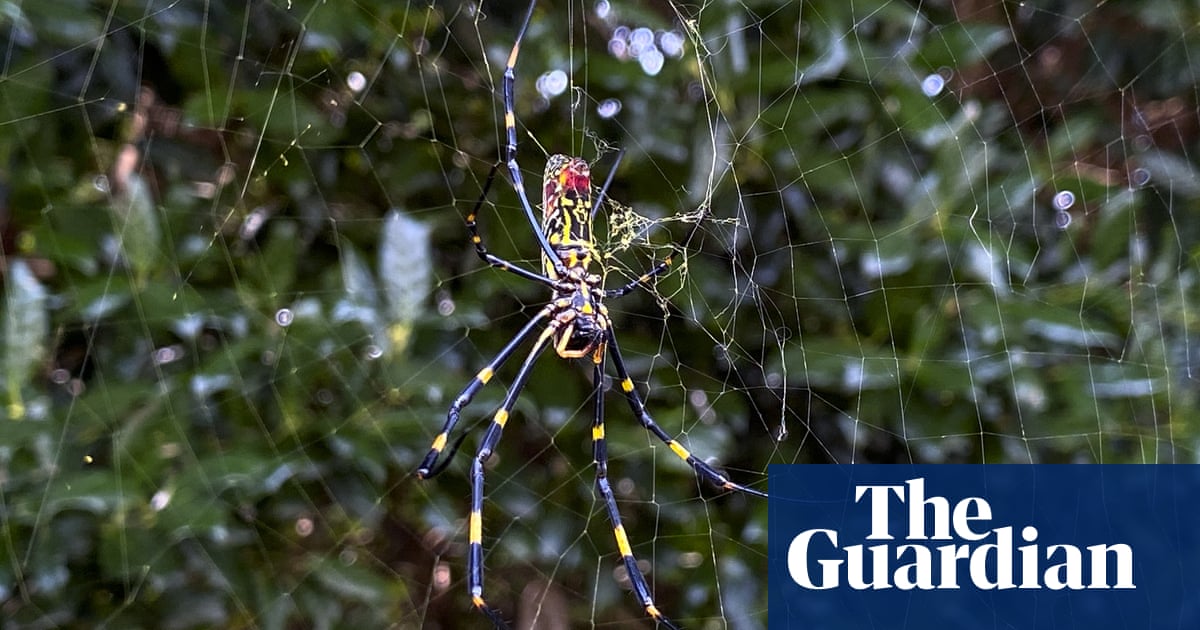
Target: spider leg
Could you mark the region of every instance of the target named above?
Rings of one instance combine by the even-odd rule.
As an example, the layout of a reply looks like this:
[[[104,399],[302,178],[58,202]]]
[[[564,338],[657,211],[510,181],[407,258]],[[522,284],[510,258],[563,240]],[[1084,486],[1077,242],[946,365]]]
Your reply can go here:
[[[462,409],[469,403],[481,388],[489,382],[498,368],[508,359],[535,328],[554,312],[553,305],[547,305],[532,318],[493,359],[487,366],[480,370],[452,403],[441,431],[435,438],[429,452],[423,460],[416,472],[419,478],[427,479],[439,474],[450,460],[450,457],[438,464],[437,460],[446,446],[449,434],[458,423]]]
[[[626,570],[636,596],[648,615],[668,628],[678,630],[677,626],[660,612],[655,604],[645,577],[639,568],[623,525],[613,491],[609,482],[607,473],[608,463],[604,421],[603,380],[603,352],[596,354],[594,368],[594,384],[595,414],[592,429],[594,460],[596,468],[596,486],[604,502],[613,529],[613,533]]]
[[[537,240],[545,255],[559,276],[566,276],[566,267],[549,242],[536,216],[527,196],[520,168],[517,159],[517,134],[515,118],[515,67],[521,42],[530,23],[537,0],[532,0],[516,38],[505,68],[503,79],[503,101],[505,110],[504,117],[507,142],[505,152],[506,165],[513,185],[517,193],[526,216],[532,227]]]
[[[464,219],[477,255],[485,262],[491,266],[514,274],[524,278],[544,284],[552,288],[560,287],[560,283],[544,275],[527,270],[490,253],[484,244],[477,225],[477,217],[486,199],[500,164],[494,164],[491,169],[487,178],[481,194],[470,213]]]
[[[658,263],[650,270],[635,280],[617,289],[604,290],[605,297],[619,297],[627,294],[643,283],[667,271],[671,265],[671,259],[678,253],[674,248],[666,259]],[[602,187],[595,198],[592,213],[593,219],[603,203],[604,199],[624,154],[624,150],[620,150],[617,155],[606,179]],[[690,232],[687,239],[690,240]]]
[[[613,163],[610,168],[609,173],[603,185],[594,199],[590,217],[594,219],[596,215],[603,203],[624,154],[624,149],[618,151]]]
[[[689,244],[708,214],[707,209],[701,214],[680,245],[675,245],[664,259],[656,264],[649,270],[636,279],[616,289],[607,289],[603,292],[606,298],[620,297],[629,293],[642,284],[666,272],[671,268],[674,258],[681,254],[681,249]]]
[[[517,374],[491,424],[486,431],[471,465],[470,474],[472,497],[469,522],[468,589],[474,606],[490,619],[496,628],[507,630],[509,626],[499,611],[489,606],[483,597],[482,509],[484,490],[484,464],[497,445],[512,408],[525,385],[537,357],[543,352],[558,329],[557,323],[552,321],[538,337]]]
[[[613,362],[619,378],[621,379],[620,386],[634,414],[645,428],[664,443],[681,459],[693,468],[697,475],[723,488],[766,498],[767,494],[761,491],[734,482],[702,460],[696,457],[676,440],[670,437],[652,418],[647,411],[643,402],[636,390],[621,356],[613,330],[610,327],[607,331],[607,341]]]
[[[620,297],[629,293],[642,284],[666,272],[672,266],[672,258],[678,253],[674,249],[669,255],[640,277],[617,289],[607,289],[603,292],[606,298],[611,298]]]

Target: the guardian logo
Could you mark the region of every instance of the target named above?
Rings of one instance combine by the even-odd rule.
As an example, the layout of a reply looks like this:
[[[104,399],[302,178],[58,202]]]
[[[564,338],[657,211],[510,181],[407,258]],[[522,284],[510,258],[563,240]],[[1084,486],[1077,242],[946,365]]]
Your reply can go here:
[[[869,510],[869,532],[809,528],[792,537],[786,551],[787,574],[796,585],[813,591],[847,587],[857,590],[951,590],[970,587],[983,590],[1027,589],[1072,590],[1134,589],[1134,549],[1128,544],[1117,541],[1080,547],[1063,541],[1042,541],[1034,524],[993,526],[994,518],[1005,520],[1005,514],[993,515],[992,505],[982,497],[969,497],[952,503],[947,497],[926,494],[926,478],[912,478],[902,484],[855,485],[853,509]],[[839,539],[863,539],[879,543],[839,545]],[[898,521],[906,515],[907,527],[893,527]],[[892,510],[904,510],[900,516]]]
[[[768,600],[770,630],[806,630],[830,628],[841,630],[1060,630],[1071,627],[1092,630],[1173,630],[1200,628],[1200,494],[1200,465],[852,465],[773,465],[770,470]]]

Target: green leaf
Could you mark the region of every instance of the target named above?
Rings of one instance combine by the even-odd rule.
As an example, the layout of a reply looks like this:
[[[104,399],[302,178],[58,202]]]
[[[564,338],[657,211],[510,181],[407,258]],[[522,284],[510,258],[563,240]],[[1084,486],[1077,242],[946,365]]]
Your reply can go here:
[[[379,310],[378,287],[369,269],[353,245],[344,238],[340,243],[341,259],[340,269],[344,292],[332,311],[331,317],[336,323],[356,322],[371,333],[372,341],[377,344],[387,343]]]
[[[387,600],[392,587],[389,581],[360,565],[347,563],[336,557],[320,557],[313,560],[311,569],[318,582],[341,597],[373,605],[380,605]]]
[[[430,290],[432,271],[431,265],[432,255],[430,239],[431,230],[426,224],[412,219],[397,210],[392,210],[385,218],[379,249],[379,276],[382,283],[386,315],[389,321],[388,338],[395,352],[403,351],[407,345],[412,326],[419,316]]]
[[[959,22],[941,26],[928,37],[920,51],[919,58],[931,69],[935,70],[942,67],[957,69],[966,67],[986,58],[998,49],[1011,42],[1012,36],[1010,30],[1001,26],[978,23]]]
[[[25,262],[20,259],[12,259],[9,270],[3,320],[4,332],[3,378],[6,385],[8,417],[13,420],[25,417],[26,410],[21,391],[29,382],[37,365],[42,361],[49,329],[49,322],[46,309],[46,292]]]
[[[129,175],[123,183],[123,189],[113,197],[113,202],[110,207],[113,226],[121,251],[132,271],[135,285],[141,287],[159,268],[164,258],[161,247],[162,235],[157,212],[149,186],[141,176],[135,173]]]
[[[899,371],[901,365],[890,350],[883,348],[872,348],[863,344],[834,338],[806,338],[803,344],[793,344],[785,350],[788,379],[798,386],[831,390],[849,394],[855,394],[874,389],[895,389],[902,380]]]
[[[118,512],[133,501],[134,497],[127,481],[122,480],[103,471],[89,472],[60,476],[43,488],[45,492],[35,495],[26,495],[23,500],[13,506],[12,515],[24,519],[37,515],[41,518],[48,518],[67,511],[82,511],[97,516],[111,515]]]

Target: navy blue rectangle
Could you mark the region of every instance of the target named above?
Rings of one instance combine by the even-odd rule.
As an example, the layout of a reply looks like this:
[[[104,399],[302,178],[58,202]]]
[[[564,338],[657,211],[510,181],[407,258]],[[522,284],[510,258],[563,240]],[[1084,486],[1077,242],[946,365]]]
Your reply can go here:
[[[770,470],[769,628],[776,629],[1008,629],[1171,630],[1200,629],[1200,465],[771,465]],[[910,509],[920,497],[923,509]]]

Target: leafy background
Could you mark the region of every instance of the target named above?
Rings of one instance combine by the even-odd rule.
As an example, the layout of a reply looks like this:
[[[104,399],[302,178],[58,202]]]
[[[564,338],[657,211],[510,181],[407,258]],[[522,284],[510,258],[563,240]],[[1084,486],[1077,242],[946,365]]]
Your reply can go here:
[[[55,1],[0,4],[4,57],[0,80],[0,270],[3,274],[0,461],[0,613],[9,628],[98,627],[487,627],[465,597],[466,455],[433,482],[412,475],[457,391],[538,308],[543,289],[481,266],[460,225],[500,152],[499,79],[524,3]],[[614,3],[606,20],[596,4],[541,2],[523,46],[517,81],[522,165],[534,191],[546,150],[583,154],[605,175],[618,147],[626,151],[610,196],[652,227],[611,259],[609,284],[636,275],[688,231],[687,213],[706,207],[713,215],[688,245],[684,271],[610,304],[626,357],[653,414],[698,453],[716,458],[738,480],[763,489],[770,462],[1196,462],[1197,425],[1197,71],[1198,9],[1178,2],[810,2]],[[489,470],[485,520],[488,596],[522,627],[648,627],[621,578],[608,524],[591,491],[588,371],[547,357],[537,367]],[[625,522],[663,608],[689,628],[751,628],[765,625],[766,503],[713,492],[638,428],[617,396],[609,396],[610,450]],[[686,49],[654,77],[605,51],[617,23],[677,31]],[[497,185],[481,216],[490,247],[534,267],[536,249],[509,185]],[[570,71],[572,89],[550,101],[536,96],[535,78],[552,67]],[[480,395],[466,424],[487,416],[503,394],[496,384]],[[612,120],[595,114],[607,97],[623,103]]]

